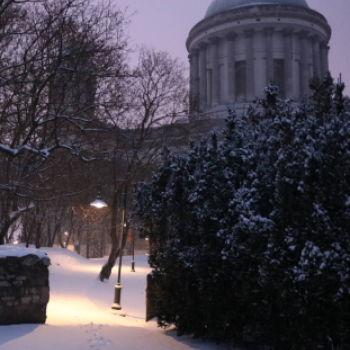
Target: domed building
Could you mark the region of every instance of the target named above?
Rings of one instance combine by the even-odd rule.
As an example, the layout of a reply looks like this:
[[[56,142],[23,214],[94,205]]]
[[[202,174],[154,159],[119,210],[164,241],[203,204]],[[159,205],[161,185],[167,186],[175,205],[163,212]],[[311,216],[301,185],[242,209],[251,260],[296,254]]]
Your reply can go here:
[[[204,19],[194,26],[189,35],[187,42],[190,60],[190,87],[191,105],[190,122],[205,120],[222,119],[226,116],[228,107],[233,107],[237,112],[241,111],[255,99],[263,96],[265,87],[270,83],[279,86],[279,94],[281,98],[287,98],[297,101],[309,93],[309,82],[312,77],[321,77],[329,70],[328,61],[329,41],[331,37],[331,29],[325,17],[309,7],[305,0],[214,0],[209,7]]]

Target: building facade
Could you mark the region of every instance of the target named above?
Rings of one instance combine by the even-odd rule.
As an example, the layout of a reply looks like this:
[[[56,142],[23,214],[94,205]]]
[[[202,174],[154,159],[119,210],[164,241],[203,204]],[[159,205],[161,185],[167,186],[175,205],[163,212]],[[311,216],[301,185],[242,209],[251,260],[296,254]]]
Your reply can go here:
[[[239,112],[243,111],[253,100],[264,96],[264,89],[270,83],[279,86],[279,97],[298,101],[309,93],[309,82],[312,77],[323,77],[329,69],[328,62],[329,41],[331,37],[331,28],[323,15],[309,8],[305,0],[214,0],[209,7],[204,19],[193,27],[187,40],[190,63],[190,123],[199,125],[205,121],[218,121],[226,117],[228,106]]]

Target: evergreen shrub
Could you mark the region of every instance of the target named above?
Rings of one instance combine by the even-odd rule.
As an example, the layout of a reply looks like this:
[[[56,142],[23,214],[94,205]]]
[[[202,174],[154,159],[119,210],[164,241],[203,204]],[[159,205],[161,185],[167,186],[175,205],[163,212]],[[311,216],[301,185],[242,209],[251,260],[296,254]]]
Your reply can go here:
[[[268,86],[265,98],[241,117],[229,112],[224,139],[219,142],[216,134],[198,144],[192,143],[188,154],[182,157],[173,155],[164,149],[162,163],[150,183],[138,184],[135,201],[138,216],[142,225],[142,234],[149,236],[151,244],[149,260],[161,292],[157,308],[158,323],[162,328],[174,324],[179,332],[208,337],[217,341],[233,341],[246,347],[259,349],[267,346],[279,350],[350,349],[350,102],[343,95],[344,83],[335,84],[329,75],[323,81],[312,84],[313,98],[296,106],[291,102],[278,99],[276,87]]]

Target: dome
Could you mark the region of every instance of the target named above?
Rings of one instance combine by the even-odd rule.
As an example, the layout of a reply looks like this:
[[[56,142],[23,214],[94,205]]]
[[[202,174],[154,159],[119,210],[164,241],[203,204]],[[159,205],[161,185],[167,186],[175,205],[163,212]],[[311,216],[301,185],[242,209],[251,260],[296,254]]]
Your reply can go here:
[[[277,5],[296,6],[300,7],[309,8],[305,0],[213,0],[208,9],[206,13],[205,18],[207,18],[216,14],[224,12],[232,9],[246,6],[257,5]]]

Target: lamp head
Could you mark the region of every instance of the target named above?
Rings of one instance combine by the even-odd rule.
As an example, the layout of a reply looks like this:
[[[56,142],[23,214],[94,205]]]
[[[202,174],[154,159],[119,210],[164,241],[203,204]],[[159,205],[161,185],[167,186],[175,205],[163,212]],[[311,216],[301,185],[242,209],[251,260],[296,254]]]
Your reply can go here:
[[[102,199],[101,195],[99,194],[97,197],[97,199],[91,203],[89,204],[92,206],[98,209],[99,209],[103,208],[108,207],[107,203],[105,203]]]

